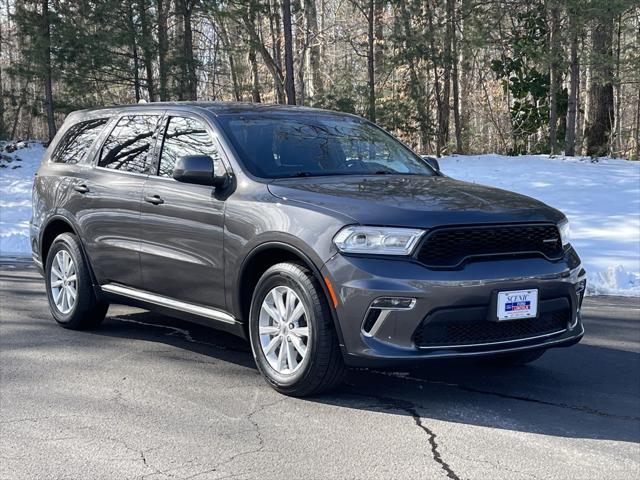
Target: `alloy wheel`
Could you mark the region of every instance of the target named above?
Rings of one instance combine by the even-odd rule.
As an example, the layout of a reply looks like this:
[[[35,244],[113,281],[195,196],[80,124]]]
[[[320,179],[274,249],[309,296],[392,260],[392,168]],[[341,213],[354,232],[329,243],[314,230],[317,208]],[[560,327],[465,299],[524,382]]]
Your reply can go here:
[[[50,290],[55,305],[61,314],[67,314],[72,311],[76,303],[78,286],[77,283],[76,266],[70,254],[65,250],[59,250],[56,254],[51,265],[50,280]]]
[[[287,375],[295,373],[304,364],[308,357],[308,350],[311,332],[309,326],[307,312],[301,300],[292,288],[285,286],[277,286],[268,292],[262,303],[259,319],[259,335],[262,351],[270,365],[278,374]]]

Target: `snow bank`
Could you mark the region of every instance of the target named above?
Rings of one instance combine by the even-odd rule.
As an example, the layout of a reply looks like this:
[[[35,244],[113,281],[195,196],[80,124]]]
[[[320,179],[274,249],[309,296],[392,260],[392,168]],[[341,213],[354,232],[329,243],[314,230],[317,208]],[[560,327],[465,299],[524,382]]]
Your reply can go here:
[[[0,255],[30,255],[29,232],[29,220],[31,216],[31,198],[33,177],[38,167],[45,150],[42,144],[38,142],[20,142],[8,144],[0,143]],[[7,151],[7,146],[9,150],[17,149],[14,151]]]
[[[537,198],[563,211],[571,220],[573,243],[582,258],[589,275],[589,294],[640,295],[640,163],[622,160],[604,159],[594,162],[587,158],[536,156],[509,157],[497,155],[475,156],[451,156],[440,159],[442,170],[452,177],[511,190]],[[0,255],[30,255],[28,224],[31,213],[31,182],[45,149],[38,142],[18,143],[18,150],[8,153],[0,143]]]
[[[582,259],[588,274],[590,294],[640,295],[640,163],[616,159],[600,159],[593,161],[589,158],[559,156],[552,158],[546,155],[508,157],[493,155],[443,157],[440,161],[442,171],[451,177],[510,190],[536,198],[564,212],[571,222],[572,242]]]

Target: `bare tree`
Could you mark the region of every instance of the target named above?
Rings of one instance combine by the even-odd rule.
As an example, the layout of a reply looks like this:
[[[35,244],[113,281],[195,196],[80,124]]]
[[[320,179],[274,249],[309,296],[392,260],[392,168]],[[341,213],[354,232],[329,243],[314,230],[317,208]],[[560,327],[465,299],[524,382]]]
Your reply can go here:
[[[570,54],[570,85],[567,109],[565,148],[565,155],[575,156],[576,136],[577,114],[578,93],[580,78],[580,66],[578,57],[579,29],[574,15],[569,10],[569,18],[570,22],[569,29],[569,33],[571,37]]]
[[[294,70],[293,47],[292,27],[291,18],[291,0],[283,0],[282,2],[284,42],[285,52],[284,63],[285,61],[285,90],[287,97],[287,103],[291,105],[296,105],[296,99]]]
[[[43,45],[42,43],[43,71],[43,83],[45,98],[45,108],[47,120],[48,134],[49,143],[55,135],[57,130],[54,113],[54,105],[52,83],[52,70],[51,47],[51,34],[49,12],[49,0],[41,0],[41,22]]]
[[[550,0],[550,44],[551,48],[549,69],[550,73],[549,106],[549,141],[551,153],[556,155],[557,151],[558,102],[558,96],[562,80],[560,70],[561,69],[560,62],[561,51],[560,46],[560,7],[556,0]]]

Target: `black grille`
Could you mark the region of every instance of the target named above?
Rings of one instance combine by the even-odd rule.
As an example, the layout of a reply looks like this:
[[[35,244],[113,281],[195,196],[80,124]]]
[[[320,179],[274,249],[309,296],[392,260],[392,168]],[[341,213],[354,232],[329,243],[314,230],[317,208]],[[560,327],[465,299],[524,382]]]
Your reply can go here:
[[[444,228],[432,231],[425,239],[417,254],[417,259],[425,265],[438,268],[459,266],[467,257],[521,254],[541,254],[552,259],[562,257],[562,246],[560,237],[557,227],[553,225],[514,225],[508,226],[474,227]]]
[[[561,331],[567,328],[571,315],[570,307],[562,310],[541,314],[538,318],[501,321],[478,320],[460,321],[457,314],[449,315],[444,310],[427,318],[418,328],[414,334],[414,343],[418,347],[459,346],[518,340]]]

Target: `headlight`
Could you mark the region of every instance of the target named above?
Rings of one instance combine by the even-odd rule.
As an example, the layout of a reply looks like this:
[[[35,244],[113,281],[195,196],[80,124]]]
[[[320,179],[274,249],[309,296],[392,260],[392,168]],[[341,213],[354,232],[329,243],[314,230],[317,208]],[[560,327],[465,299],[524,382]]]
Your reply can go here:
[[[424,230],[400,228],[372,227],[360,226],[350,226],[342,229],[334,238],[334,243],[341,252],[349,253],[370,254],[395,255],[410,255],[421,237],[425,232]]]
[[[559,232],[563,247],[568,246],[571,240],[571,232],[570,225],[569,221],[565,219],[560,223],[558,225]]]

